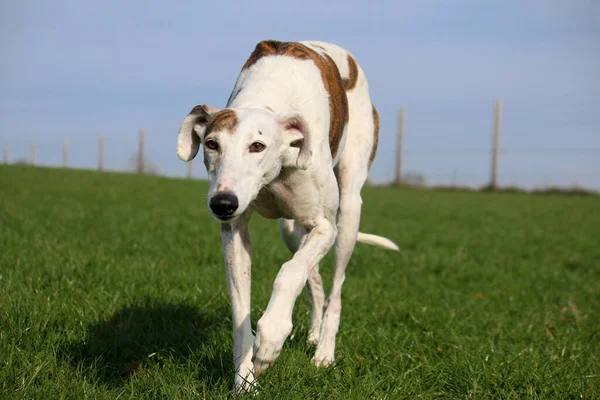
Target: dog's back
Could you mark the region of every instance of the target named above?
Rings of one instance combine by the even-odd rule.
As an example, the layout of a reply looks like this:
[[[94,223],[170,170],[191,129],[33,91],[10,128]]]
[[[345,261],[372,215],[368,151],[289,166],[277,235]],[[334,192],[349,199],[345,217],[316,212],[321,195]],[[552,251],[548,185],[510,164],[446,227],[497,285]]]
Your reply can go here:
[[[300,112],[310,126],[312,146],[316,149],[326,147],[331,154],[333,166],[337,164],[343,152],[348,135],[350,114],[355,122],[360,120],[361,129],[356,130],[368,137],[362,141],[371,151],[373,140],[373,112],[370,101],[367,82],[364,74],[350,53],[342,48],[329,43],[313,41],[301,42],[260,41],[244,65],[229,99],[227,107],[236,108],[266,108],[278,113],[291,112]],[[366,125],[370,127],[362,130],[362,125]]]
[[[362,69],[350,52],[332,43],[316,41],[300,42],[320,53],[331,58],[336,65],[340,75],[348,104],[350,120],[347,132],[343,137],[339,147],[339,152],[333,163],[337,164],[346,146],[347,139],[350,138],[351,145],[346,153],[350,153],[346,157],[353,158],[352,162],[356,163],[356,155],[362,160],[365,150],[368,154],[368,171],[371,166],[377,150],[379,127],[379,116],[376,109],[371,103],[367,79]]]

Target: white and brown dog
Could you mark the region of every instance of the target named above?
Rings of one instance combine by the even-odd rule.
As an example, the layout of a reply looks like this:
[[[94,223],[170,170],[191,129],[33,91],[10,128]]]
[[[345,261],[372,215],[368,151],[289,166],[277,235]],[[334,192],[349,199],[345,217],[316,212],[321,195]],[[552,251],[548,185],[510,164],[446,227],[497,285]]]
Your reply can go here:
[[[295,301],[306,284],[312,311],[309,341],[317,345],[313,362],[320,367],[334,362],[335,338],[339,327],[341,308],[341,290],[345,277],[345,270],[357,241],[397,250],[397,246],[387,239],[358,232],[362,202],[360,194],[377,150],[379,123],[378,113],[371,102],[367,81],[363,72],[349,52],[335,45],[321,42],[293,42],[263,41],[258,44],[243,67],[225,109],[219,111],[209,106],[195,106],[183,122],[178,135],[178,156],[185,161],[193,159],[203,143],[204,161],[210,181],[208,205],[212,213],[220,222],[227,277],[233,312],[235,383],[236,389],[247,390],[258,376],[275,361],[292,329],[292,313]],[[281,236],[294,257],[283,265],[275,280],[272,295],[264,314],[257,324],[256,337],[252,334],[250,315],[251,243],[248,227],[250,216],[255,211],[267,218],[279,218]],[[335,243],[334,277],[331,292],[326,302],[318,264]]]

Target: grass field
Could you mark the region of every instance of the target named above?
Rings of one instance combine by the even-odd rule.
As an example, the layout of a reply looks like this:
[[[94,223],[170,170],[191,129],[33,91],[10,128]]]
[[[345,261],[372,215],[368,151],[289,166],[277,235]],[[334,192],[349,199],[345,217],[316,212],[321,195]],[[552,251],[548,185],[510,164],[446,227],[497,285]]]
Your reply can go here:
[[[306,296],[299,297],[294,314],[294,329],[274,367],[261,377],[259,398],[298,399],[505,398],[513,399],[562,398],[600,398],[600,197],[423,191],[366,187],[361,231],[389,236],[403,248],[399,254],[358,244],[348,269],[335,368],[318,369],[309,364],[313,349],[306,344],[309,317]],[[232,376],[232,344],[231,319],[217,223],[207,215],[205,182],[97,172],[6,166],[0,168],[0,398],[106,398],[231,398]],[[266,307],[276,272],[289,255],[279,238],[277,223],[257,216],[251,221],[254,245],[252,318],[254,325]],[[320,267],[326,284],[331,280],[331,253]]]

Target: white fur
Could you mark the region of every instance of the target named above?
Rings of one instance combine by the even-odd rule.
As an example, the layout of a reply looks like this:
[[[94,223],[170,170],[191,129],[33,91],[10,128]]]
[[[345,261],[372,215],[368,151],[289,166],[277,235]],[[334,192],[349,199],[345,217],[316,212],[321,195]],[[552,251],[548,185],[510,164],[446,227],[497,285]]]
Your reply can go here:
[[[194,132],[194,121],[195,117],[192,115],[188,115],[184,120],[181,126],[179,135],[178,136],[177,152],[179,157],[182,161],[189,161],[193,159],[196,155],[199,149],[199,141],[196,136]]]
[[[329,365],[334,361],[335,339],[338,330],[341,310],[341,290],[347,265],[357,240],[397,251],[397,246],[387,239],[358,232],[361,204],[360,191],[367,177],[372,146],[374,125],[367,81],[360,67],[356,87],[347,93],[350,117],[336,158],[332,160],[328,137],[330,119],[328,97],[320,72],[312,61],[295,59],[285,56],[268,56],[260,59],[253,65],[240,73],[227,106],[235,112],[239,121],[234,132],[205,132],[205,124],[192,131],[190,117],[184,119],[180,133],[178,152],[183,160],[190,160],[194,155],[193,134],[197,135],[203,144],[210,140],[218,142],[218,150],[203,149],[210,182],[209,199],[225,192],[234,194],[240,203],[238,209],[229,218],[221,218],[224,255],[233,314],[234,340],[235,387],[240,390],[250,389],[254,379],[274,362],[292,329],[292,312],[297,297],[306,284],[311,305],[311,324],[308,341],[318,345],[313,361],[317,365]],[[251,246],[247,223],[254,211],[268,218],[280,218],[281,236],[294,257],[282,266],[275,280],[272,295],[264,315],[259,319],[255,338],[250,327],[250,263]],[[348,52],[338,46],[321,42],[303,42],[320,53],[325,52],[334,60],[343,79],[349,76]],[[334,279],[331,292],[326,302],[319,272],[319,263],[335,243]],[[249,151],[255,141],[267,146],[260,152]]]
[[[393,242],[387,238],[376,235],[363,233],[364,232],[358,232],[357,241],[363,243],[385,248],[392,250],[399,251],[399,247]]]

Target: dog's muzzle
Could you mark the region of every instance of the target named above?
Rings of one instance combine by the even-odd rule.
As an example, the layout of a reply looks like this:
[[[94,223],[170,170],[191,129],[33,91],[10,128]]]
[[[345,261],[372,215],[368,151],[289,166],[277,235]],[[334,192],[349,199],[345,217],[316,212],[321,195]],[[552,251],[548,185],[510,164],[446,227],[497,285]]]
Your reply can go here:
[[[215,216],[220,219],[225,220],[230,218],[235,212],[239,206],[238,198],[234,194],[226,193],[218,194],[211,198],[209,206]]]

